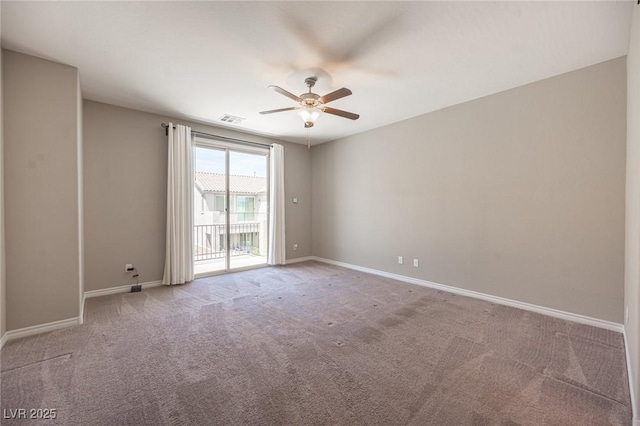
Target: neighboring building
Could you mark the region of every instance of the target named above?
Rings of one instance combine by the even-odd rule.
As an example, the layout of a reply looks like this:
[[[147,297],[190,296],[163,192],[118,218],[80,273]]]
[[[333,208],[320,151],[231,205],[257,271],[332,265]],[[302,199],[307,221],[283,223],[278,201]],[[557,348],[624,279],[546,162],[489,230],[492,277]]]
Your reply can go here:
[[[229,180],[230,233],[231,237],[230,244],[232,255],[245,254],[266,255],[267,217],[267,181],[266,177],[230,175]],[[226,178],[225,174],[208,172],[195,172],[194,201],[194,232],[195,260],[204,260],[224,256],[226,235],[226,223],[225,198]]]

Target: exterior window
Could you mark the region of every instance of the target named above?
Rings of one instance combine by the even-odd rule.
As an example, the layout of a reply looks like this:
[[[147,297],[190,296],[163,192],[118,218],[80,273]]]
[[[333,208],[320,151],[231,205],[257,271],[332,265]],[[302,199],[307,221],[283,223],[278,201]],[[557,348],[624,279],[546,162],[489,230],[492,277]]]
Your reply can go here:
[[[242,196],[237,196],[237,200],[236,209],[238,216],[239,221],[254,221],[254,197]]]
[[[215,195],[214,206],[214,210],[220,212],[224,212],[225,199],[224,195]]]

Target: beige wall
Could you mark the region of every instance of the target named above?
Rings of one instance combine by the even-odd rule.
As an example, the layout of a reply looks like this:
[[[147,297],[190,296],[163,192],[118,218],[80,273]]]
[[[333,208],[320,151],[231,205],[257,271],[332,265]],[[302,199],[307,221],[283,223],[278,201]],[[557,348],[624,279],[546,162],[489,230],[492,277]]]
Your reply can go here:
[[[624,57],[466,103],[313,148],[312,165],[313,214],[312,225],[313,255],[620,323],[623,303],[626,68]],[[405,265],[397,265],[398,255],[405,256]],[[420,268],[412,267],[412,258],[419,258]]]
[[[626,221],[625,306],[628,310],[628,318],[625,324],[625,332],[627,340],[630,365],[630,376],[635,396],[635,424],[640,426],[640,359],[640,5],[634,8],[627,67],[628,82],[627,95],[627,163],[626,188]]]
[[[223,136],[268,143],[277,142],[285,146],[285,192],[287,196],[286,223],[287,259],[311,255],[311,201],[310,197],[311,175],[311,155],[305,146],[280,142],[261,137],[231,131],[91,101],[84,101],[84,165],[85,241],[85,279],[87,292],[131,283],[124,271],[124,263],[133,263],[138,269],[141,282],[162,280],[165,254],[167,148],[165,132],[159,124],[170,121],[189,125],[195,130]],[[299,242],[298,252],[292,251],[293,240]],[[293,196],[298,196],[299,202],[296,206],[290,202]]]
[[[5,214],[7,330],[15,329],[78,317],[78,272],[79,268],[78,229],[77,121],[78,117],[78,69],[3,49],[3,68],[5,175]]]

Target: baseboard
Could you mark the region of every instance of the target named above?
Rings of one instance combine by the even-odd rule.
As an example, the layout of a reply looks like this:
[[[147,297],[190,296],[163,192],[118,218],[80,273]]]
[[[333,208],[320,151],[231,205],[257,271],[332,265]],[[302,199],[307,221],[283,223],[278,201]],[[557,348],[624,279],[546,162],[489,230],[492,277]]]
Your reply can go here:
[[[0,339],[0,351],[6,342],[7,340],[7,333],[5,333]]]
[[[7,331],[3,337],[3,343],[12,340],[57,330],[79,325],[79,317],[56,321],[38,325],[23,328],[15,330]]]
[[[559,310],[501,297],[433,282],[378,270],[319,257],[314,256],[309,260],[314,260],[343,267],[389,278],[409,283],[460,295],[476,298],[494,303],[513,307],[546,315],[565,320],[618,332],[623,333],[624,329],[623,325],[616,323],[582,315]]]
[[[634,426],[640,426],[640,413],[638,412],[638,408],[635,397],[635,393],[636,387],[635,378],[632,373],[631,362],[631,356],[626,334],[626,328],[623,333],[625,349],[626,361],[628,375],[629,391],[631,402],[632,410],[634,421]]]
[[[79,325],[83,325],[84,323],[84,309],[85,303],[84,303],[86,298],[83,293],[83,295],[82,302],[80,306],[79,323]]]
[[[133,284],[128,284],[130,285],[126,285],[96,290],[89,291],[85,291],[84,296],[85,299],[95,297],[113,294],[120,293],[125,293],[130,292]],[[141,283],[142,288],[146,288],[157,287],[162,285],[161,279],[160,280]]]
[[[303,262],[306,261],[315,260],[317,259],[313,256],[306,256],[304,257],[295,258],[291,259],[287,259],[285,262],[286,265]]]

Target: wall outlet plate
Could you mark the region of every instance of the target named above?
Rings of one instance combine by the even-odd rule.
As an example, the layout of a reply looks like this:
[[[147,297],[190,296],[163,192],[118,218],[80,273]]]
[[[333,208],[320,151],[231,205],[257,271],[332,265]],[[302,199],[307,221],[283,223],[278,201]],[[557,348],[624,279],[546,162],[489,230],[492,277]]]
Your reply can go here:
[[[403,256],[398,256],[398,264],[402,265],[403,263]]]
[[[133,265],[131,264],[125,264],[125,272],[130,272],[134,270]]]
[[[413,266],[415,267],[419,267],[419,260],[417,259],[413,259]]]

